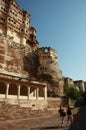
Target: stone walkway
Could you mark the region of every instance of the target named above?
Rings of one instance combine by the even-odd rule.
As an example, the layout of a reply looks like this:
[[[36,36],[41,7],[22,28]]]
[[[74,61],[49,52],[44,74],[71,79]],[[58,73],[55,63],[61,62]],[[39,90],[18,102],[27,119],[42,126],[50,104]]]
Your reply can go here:
[[[63,130],[68,130],[68,127],[64,127],[67,125],[65,123],[65,125],[62,129],[61,127],[61,122],[60,118],[55,116],[56,117],[52,117],[48,120],[45,120],[43,123],[39,124],[34,127],[34,126],[30,129],[25,129],[28,130],[62,130],[65,129]]]
[[[56,129],[62,130],[60,126],[61,125],[61,121],[59,117],[56,115],[52,117],[37,118],[33,119],[34,118],[30,119],[26,119],[18,120],[4,121],[0,122],[0,130],[58,130]],[[64,126],[64,130],[68,130],[65,128]]]
[[[38,121],[35,125],[30,128],[24,129],[25,130],[72,130],[70,125],[68,128],[67,124],[67,120],[65,117],[65,123],[63,128],[61,128],[61,120],[59,116],[57,115],[55,115],[55,116],[47,118],[46,118],[42,121],[41,119],[39,123],[39,119]],[[73,110],[74,115],[75,114],[80,110],[77,108]],[[75,130],[78,130],[77,127],[78,126],[75,126]],[[36,121],[37,121],[37,120],[36,119]],[[74,129],[73,128],[73,130],[74,130]]]

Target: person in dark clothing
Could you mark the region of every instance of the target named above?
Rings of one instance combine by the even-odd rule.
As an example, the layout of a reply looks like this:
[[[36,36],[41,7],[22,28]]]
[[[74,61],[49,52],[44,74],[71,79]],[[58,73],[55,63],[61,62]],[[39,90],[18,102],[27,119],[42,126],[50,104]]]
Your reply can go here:
[[[67,125],[71,123],[72,123],[72,115],[71,108],[69,106],[67,109]]]
[[[61,119],[61,127],[63,127],[64,123],[64,121],[66,114],[64,110],[64,108],[63,110],[60,106],[59,112]]]

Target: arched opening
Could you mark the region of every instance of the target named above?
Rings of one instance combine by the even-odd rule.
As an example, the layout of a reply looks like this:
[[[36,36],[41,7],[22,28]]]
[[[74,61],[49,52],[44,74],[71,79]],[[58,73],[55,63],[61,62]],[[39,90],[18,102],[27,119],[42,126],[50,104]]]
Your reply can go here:
[[[35,87],[31,87],[30,90],[30,97],[36,97],[36,88]]]
[[[44,88],[42,87],[40,88],[39,89],[39,97],[44,97]]]
[[[20,92],[20,96],[28,96],[28,90],[27,86],[21,86]]]
[[[17,85],[15,84],[10,84],[9,89],[9,95],[17,95],[18,91]]]
[[[6,84],[0,81],[0,94],[5,94],[6,92]]]

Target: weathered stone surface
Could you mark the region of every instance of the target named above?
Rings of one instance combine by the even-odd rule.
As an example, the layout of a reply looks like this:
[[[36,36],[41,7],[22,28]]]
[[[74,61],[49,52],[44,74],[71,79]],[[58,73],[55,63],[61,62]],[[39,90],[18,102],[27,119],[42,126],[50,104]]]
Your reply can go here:
[[[26,107],[21,107],[20,105],[16,105],[8,104],[5,102],[0,102],[0,121],[11,120],[20,119],[29,118],[40,117],[44,117],[44,115],[49,116],[54,114],[57,113],[57,107],[58,109],[61,103],[61,99],[50,99],[48,100],[47,101],[48,106],[47,108],[42,110],[43,109],[39,109],[42,103],[42,101],[40,101],[39,106],[39,108],[35,109],[34,110],[32,106],[32,108]]]
[[[36,38],[36,32],[35,28],[30,25],[30,16],[28,12],[22,10],[22,8],[20,12],[20,8],[16,1],[14,0],[12,4],[12,1],[8,1],[6,4],[6,1],[1,1],[1,7],[2,7],[0,11],[0,21],[1,19],[0,26],[0,72],[6,74],[13,75],[21,77],[26,77],[31,79],[32,81],[33,79],[36,80],[46,82],[49,84],[48,89],[50,89],[56,93],[57,95],[61,95],[63,94],[62,89],[63,91],[62,83],[60,87],[60,82],[64,81],[63,80],[62,72],[61,71],[59,66],[57,53],[56,50],[53,49],[49,47],[45,47],[39,48],[39,44]],[[15,11],[17,6],[17,15],[16,12],[10,13],[11,8],[13,8]],[[8,4],[8,8],[3,5]],[[5,9],[6,9],[7,13],[6,15]],[[27,23],[27,25],[24,24]],[[16,20],[16,25],[15,23]],[[19,16],[19,20],[18,18]],[[57,90],[58,88],[58,92]]]
[[[10,39],[4,36],[2,38],[2,35],[0,35],[0,39],[4,39],[2,40],[0,40],[1,41],[3,41],[1,42],[0,43],[0,44],[2,47],[1,46],[0,55],[0,65],[1,63],[0,68],[1,68],[0,72],[2,73],[2,69],[4,73],[18,76],[22,77],[20,76],[27,77],[27,72],[23,70],[24,66],[23,68],[23,58],[25,55],[24,51],[21,49],[15,49],[14,47],[10,46],[9,41],[10,43]],[[2,44],[3,42],[3,46],[2,45]]]
[[[31,79],[40,80],[38,81],[42,80],[48,83],[52,91],[53,90],[56,94],[61,95],[63,95],[63,79],[62,72],[60,70],[58,61],[57,56],[57,54],[55,50],[51,48],[48,48],[48,52],[46,54],[45,49],[47,48],[38,49],[38,51],[32,51],[30,52],[28,51],[27,55],[24,50],[20,48],[17,48],[20,46],[16,43],[12,45],[12,43],[13,41],[9,41],[11,40],[7,37],[0,35],[1,41],[3,41],[3,46],[0,52],[0,66],[1,70],[0,70],[2,73],[2,69],[4,73],[18,76],[23,77],[27,77],[28,75]],[[10,42],[10,44],[8,43]],[[1,42],[0,44],[2,44]],[[49,87],[48,88],[49,90]]]

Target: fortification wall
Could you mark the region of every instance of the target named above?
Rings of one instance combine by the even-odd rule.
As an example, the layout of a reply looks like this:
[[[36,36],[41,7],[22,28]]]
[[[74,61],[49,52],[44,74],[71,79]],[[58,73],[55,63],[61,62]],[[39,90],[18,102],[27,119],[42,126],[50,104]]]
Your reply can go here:
[[[0,101],[0,121],[12,120],[23,119],[31,118],[40,117],[52,116],[53,114],[57,114],[58,112],[59,107],[61,103],[61,99],[50,99],[42,103],[41,101],[37,101],[38,103],[39,109],[34,109],[35,106],[29,107],[25,107],[23,104],[23,108],[21,105],[17,104],[9,104],[3,101]],[[47,104],[47,107],[46,108],[42,108],[43,104]],[[35,102],[33,101],[31,101],[31,104]]]
[[[62,79],[63,78],[62,73],[59,66],[57,54],[57,51],[49,47],[41,47],[43,48],[39,48],[38,51],[40,65],[39,68],[39,75],[45,73],[43,74],[48,74],[53,76],[51,77],[55,80],[58,79]]]
[[[0,73],[3,73],[17,76],[21,76],[26,77],[27,75],[28,74],[24,71],[23,70],[24,67],[22,66],[24,66],[23,61],[23,59],[25,55],[25,49],[23,45],[21,46],[20,44],[13,42],[12,38],[10,37],[5,37],[4,35],[0,34]],[[27,48],[28,50],[30,49],[28,48]]]

